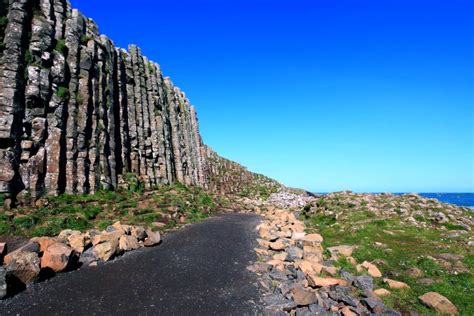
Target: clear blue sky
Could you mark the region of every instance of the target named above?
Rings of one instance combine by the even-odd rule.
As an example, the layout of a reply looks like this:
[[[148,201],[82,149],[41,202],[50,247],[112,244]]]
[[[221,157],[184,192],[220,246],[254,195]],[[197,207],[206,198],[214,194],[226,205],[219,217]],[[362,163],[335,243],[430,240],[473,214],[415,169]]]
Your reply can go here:
[[[147,56],[161,65],[164,73],[185,91],[198,111],[204,141],[225,157],[238,161],[253,170],[275,178],[288,185],[320,192],[347,189],[362,191],[474,192],[474,2],[470,0],[337,0],[241,0],[237,1],[217,0],[72,0],[73,5],[99,24],[101,32],[109,36],[117,46],[126,47],[130,42],[139,45]]]

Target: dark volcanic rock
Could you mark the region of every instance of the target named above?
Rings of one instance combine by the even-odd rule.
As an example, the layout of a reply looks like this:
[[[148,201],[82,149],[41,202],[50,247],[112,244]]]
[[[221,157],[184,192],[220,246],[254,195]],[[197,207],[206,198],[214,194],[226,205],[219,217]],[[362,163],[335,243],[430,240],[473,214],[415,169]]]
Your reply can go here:
[[[63,0],[37,1],[31,0],[1,1],[0,15],[6,15],[7,23],[4,34],[0,34],[2,53],[0,57],[0,193],[6,193],[5,205],[10,206],[13,201],[32,203],[45,193],[93,193],[100,188],[111,189],[127,186],[126,178],[132,172],[146,189],[159,184],[179,182],[225,193],[235,193],[249,187],[274,189],[282,186],[275,181],[250,172],[235,162],[222,158],[202,142],[196,111],[186,96],[170,79],[163,76],[159,65],[145,57],[140,48],[130,44],[128,51],[116,48],[110,39],[99,33],[97,25]]]

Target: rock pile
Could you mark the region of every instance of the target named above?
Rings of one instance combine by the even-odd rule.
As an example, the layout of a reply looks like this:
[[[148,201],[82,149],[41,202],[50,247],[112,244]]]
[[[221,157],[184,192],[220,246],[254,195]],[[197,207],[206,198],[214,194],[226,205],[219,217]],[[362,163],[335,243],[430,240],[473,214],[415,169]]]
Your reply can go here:
[[[426,228],[445,229],[445,226],[450,226],[451,230],[451,234],[465,234],[474,227],[474,213],[470,211],[467,207],[461,207],[454,205],[442,203],[435,199],[424,198],[416,194],[395,195],[390,193],[374,194],[359,194],[348,191],[337,192],[322,196],[310,202],[305,209],[305,213],[308,217],[313,214],[320,214],[328,216],[333,216],[340,221],[350,216],[352,212],[347,212],[348,209],[356,211],[364,211],[378,219],[384,219],[399,216],[401,220],[408,224]],[[453,225],[460,227],[457,231],[452,229]],[[358,223],[356,221],[352,226],[356,227]]]
[[[277,193],[271,194],[266,202],[271,205],[274,205],[280,208],[291,208],[300,207],[300,208],[305,206],[309,203],[315,200],[315,197],[302,195],[303,194],[296,194],[285,191],[282,191]]]
[[[326,260],[323,254],[324,250],[322,246],[323,238],[320,234],[306,234],[304,223],[297,219],[292,212],[274,207],[269,207],[267,211],[263,212],[264,221],[256,227],[260,237],[257,241],[260,247],[255,250],[261,259],[249,268],[260,276],[260,284],[266,294],[264,300],[268,314],[275,315],[373,315],[401,315],[400,313],[386,306],[380,298],[391,294],[389,290],[382,288],[375,288],[374,278],[382,278],[382,274],[375,263],[365,261],[359,265],[352,256],[355,247],[343,245],[326,249],[330,255],[330,259]],[[428,305],[433,307],[438,306],[451,311],[454,316],[455,307],[445,298],[429,294],[419,298]],[[360,275],[354,275],[334,266],[333,262],[343,256],[355,266]],[[408,284],[384,277],[383,282],[391,289],[407,288]]]
[[[0,298],[7,296],[7,288],[17,281],[24,285],[41,280],[44,275],[49,275],[77,268],[83,265],[95,266],[100,262],[106,262],[121,254],[143,247],[150,247],[159,244],[161,240],[160,233],[139,226],[123,225],[118,221],[103,231],[91,230],[84,233],[72,230],[64,230],[56,237],[35,237],[21,247],[5,255],[3,259],[3,267],[0,267]]]

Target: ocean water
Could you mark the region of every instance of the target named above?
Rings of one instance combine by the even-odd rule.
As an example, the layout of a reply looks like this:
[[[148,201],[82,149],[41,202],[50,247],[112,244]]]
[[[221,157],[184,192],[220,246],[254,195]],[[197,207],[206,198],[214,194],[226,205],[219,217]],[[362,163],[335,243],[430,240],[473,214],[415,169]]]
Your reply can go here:
[[[419,196],[420,195],[427,198],[434,198],[440,201],[441,202],[448,203],[460,206],[466,206],[472,208],[474,208],[474,193],[419,193]]]

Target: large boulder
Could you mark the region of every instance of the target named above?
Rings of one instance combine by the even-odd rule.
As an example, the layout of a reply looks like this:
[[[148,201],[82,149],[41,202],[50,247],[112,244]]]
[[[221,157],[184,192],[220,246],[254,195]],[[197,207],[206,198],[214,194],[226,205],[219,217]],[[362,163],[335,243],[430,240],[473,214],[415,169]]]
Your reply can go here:
[[[110,241],[106,241],[99,244],[95,245],[93,249],[93,253],[95,257],[103,261],[107,261],[111,259],[118,253],[119,247],[119,243],[118,239],[111,239]]]
[[[459,312],[455,305],[451,302],[445,297],[438,293],[434,292],[429,292],[419,297],[419,300],[425,305],[437,311],[438,313],[446,315],[458,315]]]
[[[7,272],[10,273],[17,278],[22,282],[26,284],[36,281],[39,275],[40,271],[40,258],[36,252],[30,252],[19,250],[11,253],[5,257],[5,263],[4,265]]]
[[[49,268],[56,272],[60,272],[66,269],[70,262],[73,251],[71,248],[62,243],[56,242],[48,247],[44,252],[41,261],[41,268]]]
[[[81,233],[77,233],[75,234],[71,234],[71,235],[67,237],[67,240],[69,245],[75,252],[79,254],[83,253],[86,247],[90,245],[90,241],[86,236],[86,235]]]
[[[58,242],[59,239],[58,238],[46,237],[35,237],[30,240],[32,242],[38,243],[40,251],[44,253],[47,249],[50,246]]]

